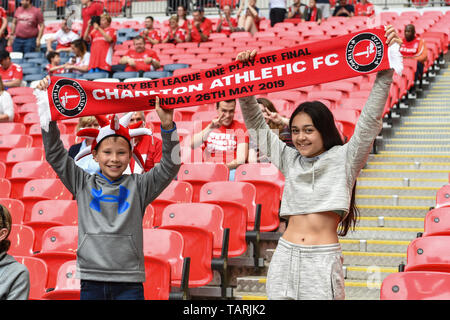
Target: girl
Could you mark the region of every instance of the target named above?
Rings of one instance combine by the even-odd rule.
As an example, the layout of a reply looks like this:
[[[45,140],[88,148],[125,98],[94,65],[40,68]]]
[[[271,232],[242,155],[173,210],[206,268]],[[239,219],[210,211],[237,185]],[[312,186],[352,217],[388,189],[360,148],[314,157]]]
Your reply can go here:
[[[271,261],[267,276],[267,293],[269,299],[345,299],[342,253],[337,236],[345,236],[350,228],[355,226],[357,215],[355,204],[355,186],[356,178],[366,162],[374,140],[382,128],[382,115],[392,80],[393,70],[385,70],[378,73],[373,89],[361,114],[352,138],[344,145],[329,109],[319,101],[301,103],[292,114],[289,121],[294,148],[290,148],[269,129],[254,97],[241,98],[240,103],[247,129],[259,130],[259,136],[265,136],[265,140],[260,143],[260,151],[268,156],[284,175],[286,180],[280,211],[280,216],[288,219],[288,225],[278,244]],[[402,43],[393,27],[389,26],[386,30],[387,44]],[[256,52],[248,50],[238,54],[237,61],[247,61],[255,58]]]
[[[75,55],[70,62],[66,64],[66,69],[70,72],[72,72],[80,75],[88,71],[89,69],[90,54],[87,50],[87,45],[84,39],[76,39],[71,44],[71,49]]]

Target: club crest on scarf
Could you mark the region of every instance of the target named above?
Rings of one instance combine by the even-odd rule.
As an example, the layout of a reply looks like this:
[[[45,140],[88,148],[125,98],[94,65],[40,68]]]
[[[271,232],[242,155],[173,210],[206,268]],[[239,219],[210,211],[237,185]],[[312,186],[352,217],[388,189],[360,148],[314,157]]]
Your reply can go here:
[[[355,71],[363,73],[369,72],[377,68],[381,64],[383,57],[384,52],[383,43],[381,39],[377,35],[370,33],[362,33],[353,37],[348,43],[346,49],[346,57],[348,65]]]
[[[81,85],[77,81],[70,79],[61,79],[56,82],[54,87],[52,91],[52,99],[54,103],[57,110],[63,115],[69,117],[74,117],[80,114],[84,109],[86,105],[87,101],[87,96],[85,91]]]
[[[129,112],[119,119],[117,115],[112,115],[109,120],[107,117],[100,115],[95,116],[101,129],[89,128],[82,129],[77,132],[77,136],[87,139],[92,140],[92,144],[86,147],[79,152],[75,158],[76,161],[90,154],[102,140],[110,136],[117,135],[122,137],[129,141],[132,149],[133,157],[138,165],[142,168],[144,168],[144,162],[142,156],[139,151],[135,149],[131,140],[133,138],[145,135],[152,135],[152,131],[146,128],[138,128],[143,122],[134,123],[136,124],[129,125],[130,120],[134,112]]]

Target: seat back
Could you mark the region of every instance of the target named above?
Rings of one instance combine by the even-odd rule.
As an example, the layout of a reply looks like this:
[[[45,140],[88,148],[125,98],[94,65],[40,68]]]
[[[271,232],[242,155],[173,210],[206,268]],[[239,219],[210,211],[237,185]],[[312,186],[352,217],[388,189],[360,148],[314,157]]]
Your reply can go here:
[[[1,204],[7,208],[11,215],[13,224],[21,224],[23,223],[24,211],[24,206],[23,202],[17,199],[7,198],[0,198],[0,204]],[[0,184],[0,189],[2,188],[1,185],[1,181]]]
[[[143,244],[144,252],[144,256],[149,256],[156,257],[169,262],[171,266],[171,282],[173,286],[180,286],[182,277],[184,255],[183,255],[185,243],[182,235],[178,232],[171,230],[166,230],[157,228],[159,229],[144,229],[143,232],[144,246]]]
[[[45,155],[43,147],[34,147],[30,148],[15,148],[9,151],[7,154],[5,163],[7,168],[5,177],[11,177],[12,169],[14,165],[20,162],[29,161],[41,161],[41,162],[45,160]]]
[[[44,161],[25,161],[14,164],[11,170],[11,176],[9,179],[12,184],[12,192],[11,197],[18,198],[22,196],[23,188],[26,182],[32,179],[56,178],[56,174],[48,162]]]
[[[8,237],[11,243],[8,253],[13,256],[32,256],[34,251],[34,246],[35,236],[34,232],[32,228],[24,225],[12,224],[10,235]]]
[[[424,222],[424,232],[423,236],[427,236],[444,235],[450,236],[450,206],[448,207],[442,207],[433,209],[429,211],[426,215]]]
[[[0,197],[3,198],[9,198],[11,194],[11,190],[12,188],[11,183],[8,179],[4,178],[0,178]]]
[[[32,137],[28,135],[18,134],[8,134],[4,135],[0,135],[0,161],[4,162],[6,160],[6,156],[9,151],[10,150],[14,148],[25,147],[31,147],[33,142],[33,138]]]
[[[213,234],[213,255],[218,258],[221,254],[223,245],[223,235],[224,231],[223,226],[224,213],[221,207],[217,205],[204,203],[180,203],[168,205],[164,210],[162,217],[162,226],[181,225],[193,226],[199,228],[209,231]]]
[[[410,272],[399,272],[388,275],[382,282],[380,293],[380,300],[450,300],[450,273],[423,271],[412,271]]]
[[[261,214],[260,231],[272,231],[278,228],[279,224],[279,218],[278,214],[284,183],[284,177],[280,171],[272,164],[253,163],[255,164],[244,164],[239,166],[236,170],[235,177],[235,181],[249,182],[255,186],[256,190],[256,196],[255,201],[257,204],[261,204]]]
[[[48,276],[48,269],[46,263],[42,260],[38,258],[25,256],[15,256],[15,259],[20,263],[26,266],[29,272],[30,282],[29,300],[41,300],[45,293]]]
[[[434,236],[430,237],[422,237],[414,239],[408,246],[407,253],[407,263],[405,267],[405,271],[431,271],[450,272],[450,250],[448,249],[450,242],[450,236]]]
[[[26,133],[26,128],[24,124],[23,123],[9,122],[3,122],[5,123],[0,123],[0,133],[1,135],[12,134],[17,134],[22,135]]]
[[[151,256],[146,256],[145,259],[146,281],[143,283],[144,289],[144,296],[146,300],[169,300],[171,281],[171,267],[168,261],[163,260],[159,258]]]
[[[205,183],[213,181],[228,181],[229,177],[229,171],[228,167],[224,164],[218,163],[185,163],[181,165],[178,175],[178,181],[186,181],[190,183],[193,187],[193,195],[192,202],[199,202],[199,193],[202,186]]]
[[[80,280],[76,276],[76,260],[70,260],[63,263],[58,269],[55,282],[55,286],[54,290],[47,292],[43,297],[44,299],[55,300],[80,300]]]
[[[69,252],[74,253],[77,251],[78,239],[78,226],[56,226],[50,228],[44,232],[42,239],[42,244],[41,253],[50,252]]]
[[[161,223],[161,216],[164,209],[168,204],[175,203],[184,203],[192,201],[193,193],[193,189],[192,185],[188,182],[184,181],[178,181],[174,180],[163,191],[151,204],[154,210],[153,226],[159,226]]]
[[[439,189],[438,190],[436,194],[436,208],[447,206],[450,206],[450,184],[448,184],[443,186]]]

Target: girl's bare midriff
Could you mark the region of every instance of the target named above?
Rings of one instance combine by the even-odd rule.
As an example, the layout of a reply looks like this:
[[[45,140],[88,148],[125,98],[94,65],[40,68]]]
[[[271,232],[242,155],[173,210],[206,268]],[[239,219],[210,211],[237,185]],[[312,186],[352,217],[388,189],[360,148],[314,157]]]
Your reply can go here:
[[[321,245],[338,243],[337,229],[340,219],[340,218],[335,212],[321,212],[316,213],[297,215],[289,216],[289,220],[288,225],[282,237],[286,240],[293,243],[305,245]]]

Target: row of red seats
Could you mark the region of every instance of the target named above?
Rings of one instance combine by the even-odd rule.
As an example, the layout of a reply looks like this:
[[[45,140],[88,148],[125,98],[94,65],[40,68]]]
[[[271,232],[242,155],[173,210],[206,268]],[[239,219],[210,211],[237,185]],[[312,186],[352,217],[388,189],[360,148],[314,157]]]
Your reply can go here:
[[[450,252],[448,248],[450,244],[450,185],[446,185],[439,189],[436,195],[436,206],[426,214],[424,222],[424,233],[421,234],[408,245],[406,266],[402,264],[398,267],[400,272],[391,274],[383,280],[380,293],[381,300],[446,300],[450,299]]]

